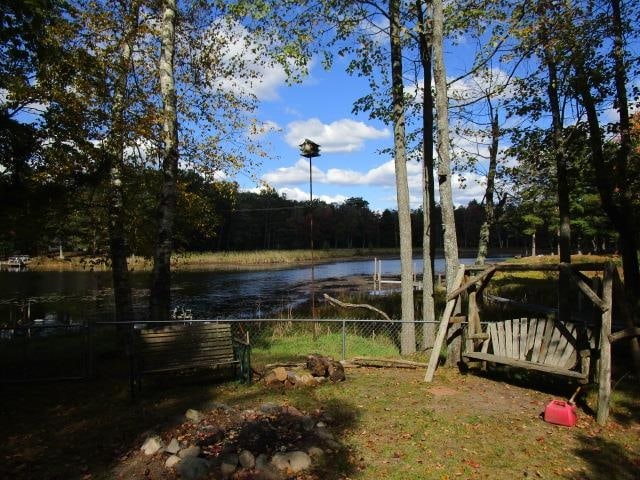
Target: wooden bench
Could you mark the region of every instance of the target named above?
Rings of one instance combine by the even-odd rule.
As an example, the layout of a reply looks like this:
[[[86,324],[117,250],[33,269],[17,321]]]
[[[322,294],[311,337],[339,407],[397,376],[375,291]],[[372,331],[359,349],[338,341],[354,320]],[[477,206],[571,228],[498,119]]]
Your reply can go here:
[[[198,323],[196,324],[181,324],[135,330],[132,381],[132,394],[141,387],[142,376],[152,374],[160,374],[174,372],[186,372],[204,369],[227,369],[233,371],[235,375],[244,381],[251,381],[250,346],[248,342],[233,337],[230,323]]]
[[[563,324],[552,318],[534,319],[521,318],[488,323],[485,335],[476,335],[474,339],[486,338],[481,344],[477,341],[468,340],[467,345],[474,347],[481,346],[480,351],[467,351],[462,354],[463,360],[490,362],[574,378],[583,383],[588,382],[591,350],[595,348],[595,339],[592,330],[586,329],[585,348],[580,349],[578,338],[579,329],[573,324]]]

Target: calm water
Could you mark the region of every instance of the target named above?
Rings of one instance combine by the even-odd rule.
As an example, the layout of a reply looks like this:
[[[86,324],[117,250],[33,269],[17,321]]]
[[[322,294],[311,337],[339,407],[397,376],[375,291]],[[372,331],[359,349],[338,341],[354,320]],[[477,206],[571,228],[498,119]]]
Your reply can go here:
[[[306,294],[299,288],[311,280],[311,267],[305,266],[294,268],[229,272],[217,271],[182,271],[173,273],[172,295],[174,304],[191,309],[196,318],[267,317],[277,309],[282,309],[301,300]],[[110,272],[0,272],[0,323],[26,314],[28,309],[32,318],[42,318],[48,314],[62,318],[81,319],[89,317],[107,321],[113,319],[113,303]],[[322,280],[360,275],[373,276],[373,259],[322,264],[315,267],[315,280]],[[147,305],[149,273],[133,273],[132,280],[135,307],[142,317]],[[383,275],[398,274],[400,270],[399,260],[383,260],[382,267]],[[436,259],[436,272],[444,271],[444,259]],[[417,258],[414,262],[415,272],[422,273],[422,260]],[[473,263],[474,259],[460,259],[464,263]]]

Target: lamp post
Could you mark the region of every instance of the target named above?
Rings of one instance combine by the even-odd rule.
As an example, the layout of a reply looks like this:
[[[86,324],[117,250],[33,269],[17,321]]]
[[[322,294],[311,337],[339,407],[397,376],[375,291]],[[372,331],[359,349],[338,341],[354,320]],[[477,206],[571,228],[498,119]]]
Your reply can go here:
[[[309,159],[309,180],[310,202],[310,238],[311,260],[311,311],[312,319],[315,319],[315,299],[314,280],[315,282],[314,273],[314,252],[313,229],[313,201],[312,178],[312,158],[319,156],[320,145],[319,145],[308,139],[305,139],[303,143],[299,145],[301,156]]]

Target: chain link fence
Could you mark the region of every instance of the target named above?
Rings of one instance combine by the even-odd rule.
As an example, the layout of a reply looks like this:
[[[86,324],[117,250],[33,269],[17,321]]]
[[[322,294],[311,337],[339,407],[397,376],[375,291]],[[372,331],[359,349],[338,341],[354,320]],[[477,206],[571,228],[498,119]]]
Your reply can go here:
[[[434,322],[409,322],[363,319],[226,319],[222,320],[190,320],[155,324],[150,322],[120,324],[113,322],[90,322],[80,325],[40,325],[0,330],[0,383],[15,382],[116,377],[126,379],[130,375],[131,334],[140,329],[173,325],[196,325],[204,323],[229,323],[234,337],[251,342],[251,362],[255,369],[274,363],[303,361],[308,354],[314,353],[333,357],[338,360],[356,357],[369,357],[393,359],[401,358],[400,343],[403,328],[413,328],[417,352],[409,357],[413,360],[426,361],[427,357],[423,342],[425,325],[435,329]]]

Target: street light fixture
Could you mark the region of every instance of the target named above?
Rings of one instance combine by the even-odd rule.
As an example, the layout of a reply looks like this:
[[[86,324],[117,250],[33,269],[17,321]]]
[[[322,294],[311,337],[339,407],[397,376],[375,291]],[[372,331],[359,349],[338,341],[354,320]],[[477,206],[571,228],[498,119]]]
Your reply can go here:
[[[314,283],[315,279],[314,270],[314,253],[313,230],[313,200],[312,177],[312,158],[320,156],[320,145],[306,138],[303,143],[299,145],[301,156],[309,159],[309,181],[310,203],[310,238],[311,260],[311,309],[312,319],[315,319],[315,296]]]

